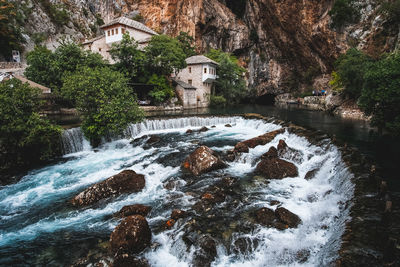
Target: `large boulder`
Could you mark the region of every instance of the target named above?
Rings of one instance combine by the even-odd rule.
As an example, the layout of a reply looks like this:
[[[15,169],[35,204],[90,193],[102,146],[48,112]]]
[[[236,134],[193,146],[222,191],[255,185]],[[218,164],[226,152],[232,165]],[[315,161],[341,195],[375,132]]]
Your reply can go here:
[[[150,245],[151,237],[151,231],[148,224],[146,220],[143,216],[139,215],[134,215],[126,218],[115,228],[110,237],[110,243],[112,252],[117,254],[124,253],[139,253]]]
[[[74,197],[71,201],[74,206],[84,206],[92,204],[97,202],[102,199],[118,196],[119,195],[125,193],[140,192],[145,186],[145,180],[144,175],[138,174],[131,170],[125,170],[120,173],[109,178],[103,181],[93,185],[88,188]]]
[[[259,136],[254,138],[237,143],[234,150],[235,152],[244,153],[248,153],[250,147],[251,148],[255,148],[255,147],[260,145],[264,145],[270,142],[279,134],[284,133],[285,129],[281,127],[281,129],[276,130]]]
[[[277,152],[276,148],[272,147],[267,153],[262,156],[262,161],[256,166],[256,172],[261,175],[266,177],[268,179],[282,179],[288,177],[294,177],[298,176],[298,172],[297,168],[294,164],[284,160],[277,158]]]
[[[279,220],[290,227],[291,228],[297,227],[301,222],[301,220],[297,215],[282,207],[280,207],[275,210],[275,213]]]
[[[292,148],[288,146],[284,140],[279,140],[279,143],[277,147],[278,156],[281,158],[293,161],[300,164],[303,162],[303,154],[302,152]]]
[[[140,215],[144,217],[151,211],[152,207],[143,205],[141,204],[133,204],[135,205],[124,206],[118,213],[119,216],[122,217],[127,217],[133,215]]]
[[[217,255],[217,251],[216,244],[215,240],[210,236],[208,235],[202,235],[197,242],[198,246],[199,246],[195,252],[193,256],[193,260],[192,265],[195,267],[209,267],[214,260]]]
[[[211,149],[206,146],[202,146],[198,148],[191,154],[186,158],[182,165],[183,169],[187,170],[196,176],[209,171],[225,167],[226,166],[220,158]]]

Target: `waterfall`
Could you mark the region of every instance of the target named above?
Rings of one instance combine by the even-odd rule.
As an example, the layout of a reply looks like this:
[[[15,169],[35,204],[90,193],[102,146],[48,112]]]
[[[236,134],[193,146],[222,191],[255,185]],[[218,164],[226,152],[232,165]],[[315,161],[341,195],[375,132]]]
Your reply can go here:
[[[63,131],[62,136],[62,142],[63,150],[64,154],[76,153],[77,152],[89,149],[90,145],[88,141],[86,140],[82,131],[81,128],[74,128]]]
[[[128,137],[134,137],[150,131],[155,131],[169,129],[180,129],[190,127],[195,127],[210,126],[224,124],[232,124],[236,122],[242,118],[238,117],[185,117],[183,118],[178,118],[163,120],[162,119],[146,120],[140,123],[132,124],[128,127],[124,134]]]

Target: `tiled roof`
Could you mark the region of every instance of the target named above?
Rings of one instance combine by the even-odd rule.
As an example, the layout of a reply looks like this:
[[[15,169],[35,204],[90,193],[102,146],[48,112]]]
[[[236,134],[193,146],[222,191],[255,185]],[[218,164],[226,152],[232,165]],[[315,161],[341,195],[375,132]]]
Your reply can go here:
[[[192,85],[189,84],[184,82],[183,81],[178,79],[174,79],[175,82],[179,85],[185,89],[198,89]]]
[[[219,65],[218,63],[210,59],[209,58],[202,55],[196,55],[198,56],[193,56],[186,59],[186,63],[189,65],[198,64],[213,63],[211,64]]]
[[[101,26],[101,28],[103,28],[117,24],[120,24],[125,25],[132,28],[146,32],[153,35],[158,35],[157,33],[148,27],[141,23],[131,19],[124,17],[120,17],[113,20],[106,24]]]

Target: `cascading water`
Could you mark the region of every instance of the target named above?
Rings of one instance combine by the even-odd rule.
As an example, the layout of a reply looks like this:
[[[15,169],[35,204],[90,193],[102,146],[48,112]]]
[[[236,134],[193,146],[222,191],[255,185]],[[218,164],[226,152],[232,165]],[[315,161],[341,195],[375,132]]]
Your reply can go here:
[[[63,131],[62,136],[62,143],[64,154],[76,153],[77,152],[85,150],[90,149],[90,147],[89,143],[85,138],[81,128],[74,128]]]
[[[76,129],[69,130],[68,135],[64,135],[64,141],[69,140],[67,153],[82,151],[66,155],[62,162],[30,172],[20,182],[0,188],[0,265],[68,265],[94,251],[99,251],[119,221],[111,215],[126,205],[143,204],[153,207],[147,218],[153,233],[153,242],[160,244],[140,255],[146,258],[152,266],[190,266],[195,260],[199,245],[196,241],[198,236],[211,235],[217,243],[217,252],[211,266],[329,266],[337,257],[345,222],[349,217],[349,205],[345,205],[353,195],[352,175],[348,171],[337,148],[326,139],[317,145],[312,145],[304,138],[287,132],[280,134],[270,143],[255,148],[229,164],[227,168],[202,175],[196,178],[188,176],[181,172],[180,165],[186,156],[199,145],[206,145],[219,153],[229,150],[238,142],[281,128],[279,125],[258,120],[249,120],[238,117],[214,117],[210,118],[187,118],[163,120],[151,120],[130,126],[126,134],[132,137],[154,134],[161,136],[161,141],[151,146],[143,140],[137,140],[131,144],[129,139],[116,140],[105,144],[95,151],[86,146],[81,133]],[[146,187],[142,192],[124,195],[86,208],[76,209],[68,204],[68,200],[92,184],[103,180],[125,169],[130,169],[145,175]],[[260,157],[272,146],[277,146],[279,139],[285,140],[289,147],[301,152],[301,157],[295,159],[287,154],[285,159],[295,164],[299,171],[299,177],[268,181],[253,174]],[[259,225],[252,220],[252,212],[262,207],[277,208],[271,204],[273,200],[298,215],[303,222],[296,228],[280,230]],[[228,176],[238,180],[234,193],[205,213],[193,210],[200,197],[208,188]],[[190,211],[191,216],[167,230],[160,230],[174,208]],[[208,132],[196,132],[190,136],[184,132],[190,128],[214,125]],[[305,173],[318,167],[314,179],[304,180]],[[165,189],[166,182],[174,184],[174,190]],[[233,127],[225,127],[229,123]]]

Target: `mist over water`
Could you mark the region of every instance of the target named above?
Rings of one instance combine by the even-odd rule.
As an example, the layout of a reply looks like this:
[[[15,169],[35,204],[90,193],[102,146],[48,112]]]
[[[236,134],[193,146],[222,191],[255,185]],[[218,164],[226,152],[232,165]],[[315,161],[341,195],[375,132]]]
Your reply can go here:
[[[132,204],[146,204],[153,208],[147,219],[153,231],[153,242],[159,243],[158,248],[146,250],[143,255],[153,266],[190,266],[197,248],[186,244],[182,238],[184,234],[184,223],[177,223],[171,230],[159,231],[159,225],[168,220],[173,209],[190,210],[197,200],[196,195],[225,176],[239,179],[240,202],[232,208],[229,198],[218,206],[226,228],[222,238],[217,237],[217,256],[211,266],[302,266],[327,266],[336,259],[345,223],[349,218],[350,205],[346,205],[353,195],[353,185],[350,181],[352,176],[345,167],[338,149],[327,140],[322,140],[318,146],[310,144],[306,139],[287,132],[279,135],[270,143],[254,148],[223,169],[192,179],[183,175],[179,166],[185,157],[201,145],[206,145],[218,153],[232,149],[236,143],[280,128],[279,125],[258,120],[247,120],[240,117],[213,117],[205,118],[193,117],[164,120],[150,120],[128,127],[124,138],[103,144],[99,149],[93,150],[78,128],[65,131],[63,141],[66,154],[62,160],[56,164],[32,171],[17,183],[2,187],[0,193],[0,265],[12,264],[29,265],[41,264],[52,265],[67,265],[86,255],[102,241],[106,241],[119,220],[112,215],[124,206]],[[130,169],[145,175],[146,185],[142,193],[128,194],[107,200],[86,208],[76,209],[67,202],[74,196],[94,183],[99,182],[125,169]],[[272,146],[276,146],[282,138],[289,146],[301,152],[301,158],[294,160],[289,157],[285,159],[294,163],[299,169],[299,177],[267,181],[255,176],[253,172],[262,155]],[[251,231],[237,226],[252,219],[245,217],[260,207],[277,208],[270,205],[270,200],[278,200],[281,205],[299,216],[303,222],[296,228],[282,231],[255,224]],[[130,144],[131,139],[155,133],[161,137],[161,142],[149,147],[143,140]],[[185,133],[187,129],[197,129],[207,125],[210,131],[189,135]],[[318,167],[315,179],[304,180],[305,173]],[[165,189],[163,183],[173,181],[179,185],[172,191]],[[242,252],[237,246],[237,240],[246,240],[248,249]],[[225,127],[229,122],[233,127]]]

